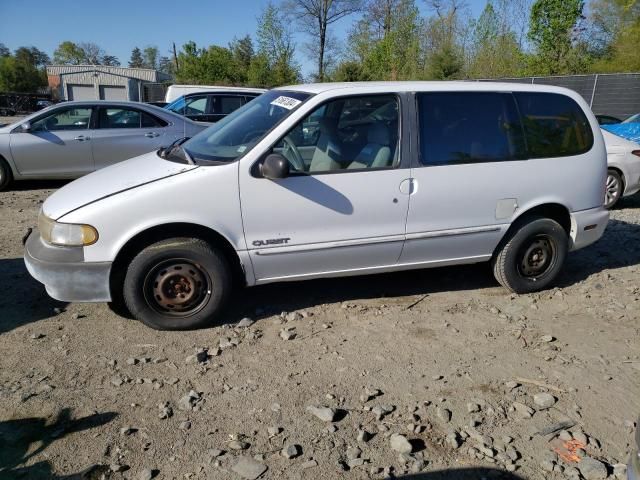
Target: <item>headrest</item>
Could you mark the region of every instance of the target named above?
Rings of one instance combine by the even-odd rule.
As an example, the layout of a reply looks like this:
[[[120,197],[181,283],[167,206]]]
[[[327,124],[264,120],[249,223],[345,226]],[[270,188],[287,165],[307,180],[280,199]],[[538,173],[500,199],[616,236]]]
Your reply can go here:
[[[386,125],[379,123],[372,124],[367,133],[368,143],[382,145],[386,146],[390,145],[390,138],[389,131]]]
[[[320,132],[327,134],[332,134],[335,130],[335,124],[336,120],[331,118],[325,117],[323,117],[318,120]]]

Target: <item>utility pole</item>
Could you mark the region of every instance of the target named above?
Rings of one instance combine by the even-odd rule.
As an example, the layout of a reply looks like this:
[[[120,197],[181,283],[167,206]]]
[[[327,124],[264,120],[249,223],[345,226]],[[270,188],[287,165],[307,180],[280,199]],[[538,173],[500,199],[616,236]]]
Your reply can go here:
[[[179,70],[179,66],[175,42],[172,42],[173,50],[173,55],[176,72],[176,74]]]

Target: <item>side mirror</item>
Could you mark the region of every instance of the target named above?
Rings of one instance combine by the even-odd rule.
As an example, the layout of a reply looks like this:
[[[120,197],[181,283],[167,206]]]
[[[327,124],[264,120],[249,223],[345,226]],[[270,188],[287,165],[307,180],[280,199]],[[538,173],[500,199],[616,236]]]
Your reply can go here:
[[[273,179],[282,179],[289,176],[289,161],[283,156],[277,153],[273,153],[268,155],[260,166],[260,172],[264,178]]]
[[[23,133],[27,133],[31,131],[32,128],[30,122],[26,121],[28,122],[25,122],[20,125],[20,129]]]

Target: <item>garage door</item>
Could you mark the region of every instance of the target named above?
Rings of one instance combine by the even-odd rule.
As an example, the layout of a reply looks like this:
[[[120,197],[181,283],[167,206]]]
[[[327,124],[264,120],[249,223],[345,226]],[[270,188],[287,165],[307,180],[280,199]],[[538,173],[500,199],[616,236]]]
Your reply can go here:
[[[108,86],[100,85],[99,88],[100,95],[100,99],[105,100],[124,101],[128,100],[126,92],[126,88],[123,86]]]
[[[68,84],[68,100],[95,100],[95,90],[93,85]]]

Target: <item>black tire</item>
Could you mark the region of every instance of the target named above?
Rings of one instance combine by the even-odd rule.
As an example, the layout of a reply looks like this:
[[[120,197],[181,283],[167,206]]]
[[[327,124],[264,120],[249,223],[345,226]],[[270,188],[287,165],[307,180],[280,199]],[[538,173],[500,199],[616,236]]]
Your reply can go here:
[[[202,240],[194,238],[174,238],[157,242],[145,248],[131,261],[124,278],[123,295],[126,306],[133,316],[152,328],[159,330],[184,330],[201,328],[213,324],[223,307],[231,291],[232,283],[232,275],[228,262],[221,252]]]
[[[506,239],[502,242],[492,260],[492,265],[495,277],[500,284],[511,291],[520,294],[543,290],[553,282],[561,270],[568,250],[568,235],[561,225],[553,219],[539,217],[532,217],[515,224],[513,230]]]
[[[615,170],[609,169],[607,173],[606,186],[604,204],[605,208],[610,209],[614,207],[617,204],[621,197],[624,189],[624,182],[621,175]]]
[[[0,190],[4,190],[10,185],[13,180],[13,175],[11,169],[6,161],[0,156]]]

